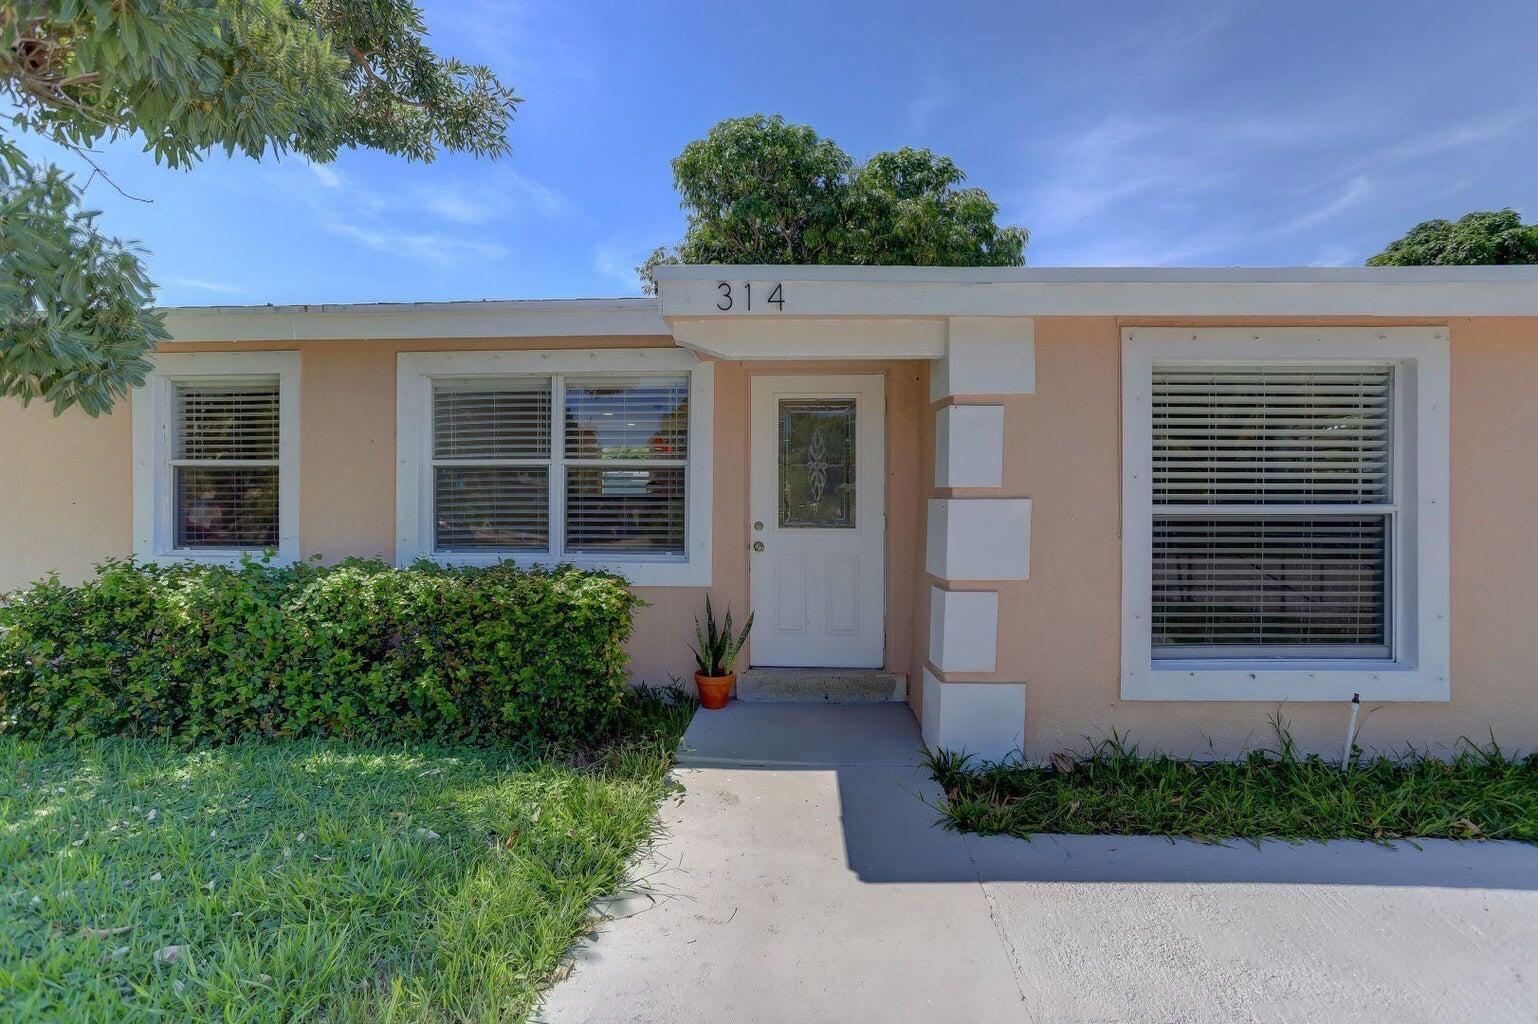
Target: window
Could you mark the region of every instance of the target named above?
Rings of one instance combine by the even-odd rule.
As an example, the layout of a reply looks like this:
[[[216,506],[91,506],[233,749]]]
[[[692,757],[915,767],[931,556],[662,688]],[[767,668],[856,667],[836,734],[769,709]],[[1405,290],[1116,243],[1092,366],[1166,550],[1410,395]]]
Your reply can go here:
[[[142,558],[232,562],[249,553],[275,551],[282,560],[297,560],[297,353],[182,353],[157,356],[155,370],[133,397],[135,436],[135,552]]]
[[[1126,332],[1124,366],[1125,407],[1123,696],[1147,699],[1347,699],[1356,691],[1371,699],[1446,699],[1446,564],[1447,354],[1445,333],[1429,329],[1297,331],[1138,329]]]
[[[399,417],[402,474],[398,484],[398,560],[428,557],[449,563],[477,563],[507,559],[534,564],[564,562],[613,568],[639,583],[694,586],[708,581],[711,369],[683,351],[609,350],[582,352],[409,353],[400,356]]]

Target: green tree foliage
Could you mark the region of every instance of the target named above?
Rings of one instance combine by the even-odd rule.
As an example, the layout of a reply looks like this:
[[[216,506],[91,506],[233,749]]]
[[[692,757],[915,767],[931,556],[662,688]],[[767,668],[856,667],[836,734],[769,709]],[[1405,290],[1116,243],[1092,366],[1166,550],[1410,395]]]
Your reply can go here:
[[[960,187],[966,176],[951,159],[914,147],[878,153],[859,165],[840,146],[806,126],[789,124],[780,116],[755,115],[721,121],[703,139],[690,143],[673,162],[674,181],[687,216],[686,236],[675,248],[659,247],[638,270],[649,292],[653,267],[668,263],[1014,266],[1023,264],[1028,234],[1024,228],[997,225],[997,206],[983,189]]]
[[[75,405],[97,416],[144,378],[148,350],[167,335],[152,305],[153,289],[135,246],[101,234],[72,175],[28,160],[13,133],[27,133],[65,147],[91,163],[90,146],[138,135],[159,164],[187,169],[212,149],[254,158],[290,152],[320,163],[334,159],[340,149],[366,147],[428,162],[442,149],[493,157],[507,153],[506,127],[519,100],[486,68],[439,56],[426,46],[422,13],[408,0],[10,0],[0,7],[0,96],[12,110],[9,135],[0,134],[0,398],[45,399],[57,412]]]
[[[1515,265],[1538,264],[1538,224],[1523,225],[1519,214],[1510,208],[1498,211],[1471,212],[1455,222],[1439,219],[1422,222],[1366,262],[1370,266],[1424,266]]]

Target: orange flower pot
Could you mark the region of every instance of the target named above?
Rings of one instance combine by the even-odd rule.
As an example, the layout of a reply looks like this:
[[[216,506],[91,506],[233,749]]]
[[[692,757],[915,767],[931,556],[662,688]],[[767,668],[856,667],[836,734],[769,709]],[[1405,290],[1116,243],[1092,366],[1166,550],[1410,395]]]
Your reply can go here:
[[[725,708],[729,700],[731,690],[736,678],[735,672],[717,677],[706,676],[696,671],[694,675],[702,707],[706,709],[717,710]]]

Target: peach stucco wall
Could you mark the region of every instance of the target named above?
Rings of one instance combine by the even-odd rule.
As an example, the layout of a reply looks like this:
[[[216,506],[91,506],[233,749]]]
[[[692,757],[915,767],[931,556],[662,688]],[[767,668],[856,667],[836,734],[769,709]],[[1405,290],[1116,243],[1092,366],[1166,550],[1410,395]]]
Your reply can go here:
[[[713,594],[736,608],[748,607],[748,384],[753,373],[882,372],[887,380],[887,665],[909,674],[914,694],[927,658],[929,580],[923,569],[924,506],[928,496],[1017,496],[1032,498],[1031,579],[987,586],[1000,591],[998,671],[987,675],[949,675],[949,679],[1026,683],[1026,753],[1036,757],[1118,731],[1149,749],[1228,752],[1272,740],[1268,719],[1279,711],[1305,747],[1338,750],[1347,712],[1341,705],[1248,703],[1126,702],[1119,700],[1120,556],[1120,330],[1152,322],[1102,318],[1042,318],[1036,324],[1037,390],[1030,396],[966,399],[1005,405],[1005,485],[991,492],[941,491],[933,488],[933,405],[926,362],[716,363]],[[1494,735],[1512,749],[1538,747],[1538,318],[1449,320],[1452,358],[1452,702],[1385,705],[1367,714],[1361,740],[1370,746],[1438,745]],[[654,347],[672,344],[661,338],[527,339],[521,342],[333,342],[272,344],[301,351],[301,544],[305,556],[393,555],[395,355],[406,349]],[[131,439],[128,407],[98,420],[0,401],[6,487],[0,487],[0,591],[52,571],[78,579],[97,561],[131,548]],[[641,588],[651,605],[639,614],[632,655],[637,678],[659,683],[690,670],[685,641],[704,594],[699,588]],[[234,345],[179,346],[227,351]]]
[[[1036,321],[1037,393],[993,400],[1005,405],[1005,463],[1003,491],[934,493],[1020,496],[1032,498],[1031,579],[988,586],[1001,592],[997,673],[949,675],[947,679],[1026,683],[1026,754],[1038,757],[1119,731],[1147,749],[1226,753],[1275,740],[1269,719],[1279,712],[1305,747],[1338,754],[1349,711],[1341,704],[1234,702],[1124,702],[1119,698],[1120,560],[1120,334],[1122,327],[1173,323],[1109,318],[1043,318]],[[1435,745],[1446,751],[1463,736],[1488,741],[1491,727],[1504,746],[1538,749],[1538,455],[1538,319],[1441,320],[1450,327],[1452,394],[1452,701],[1375,706],[1366,716],[1360,742],[1378,748]],[[927,609],[928,585],[918,600]]]
[[[300,351],[300,536],[302,557],[394,557],[396,355],[403,351],[525,348],[672,347],[671,337],[522,339],[518,342],[304,342],[238,346],[238,350],[285,349]],[[131,417],[128,402],[98,421],[73,412],[55,420],[45,406],[23,410],[13,402],[0,402],[0,436],[7,440],[6,468],[14,486],[0,488],[0,592],[55,570],[77,580],[104,558],[129,554],[132,546]],[[755,373],[880,373],[887,379],[888,502],[887,658],[889,667],[908,670],[915,577],[920,568],[918,438],[925,411],[927,372],[925,363],[716,363],[716,399],[712,595],[739,611],[748,607],[748,380]],[[688,678],[693,663],[687,647],[695,614],[702,609],[705,588],[636,588],[649,605],[638,612],[631,652],[635,678],[657,684]],[[174,351],[232,351],[237,347],[223,344],[178,344]]]

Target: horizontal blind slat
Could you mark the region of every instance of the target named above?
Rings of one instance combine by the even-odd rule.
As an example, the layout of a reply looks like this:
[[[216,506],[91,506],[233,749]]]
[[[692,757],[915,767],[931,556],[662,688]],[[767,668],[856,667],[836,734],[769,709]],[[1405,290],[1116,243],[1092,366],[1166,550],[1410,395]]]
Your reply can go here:
[[[1386,578],[1388,523],[1387,515],[1358,516],[1207,518],[1155,517],[1153,541],[1152,635],[1154,648],[1185,648],[1295,646],[1382,646],[1387,644]]]
[[[261,377],[242,380],[179,382],[174,385],[173,453],[177,459],[214,461],[224,459],[259,460],[277,460],[279,445],[279,386],[276,377]]]
[[[434,471],[435,549],[442,551],[502,550],[518,552],[543,552],[549,549],[549,470],[543,467],[477,467],[437,466]]]
[[[1153,501],[1157,505],[1371,504],[1391,501],[1392,368],[1387,366],[1282,366],[1181,364],[1156,366],[1153,371],[1152,430]]]
[[[657,376],[580,374],[565,377],[565,455],[572,459],[622,459],[683,460],[687,457],[688,429],[688,378],[687,374]]]
[[[568,553],[632,552],[659,555],[681,555],[685,553],[685,472],[683,467],[663,467],[634,470],[571,467],[567,468],[565,542]]]
[[[550,453],[552,404],[551,381],[548,377],[525,378],[436,380],[433,389],[433,450],[435,459],[548,458]]]

